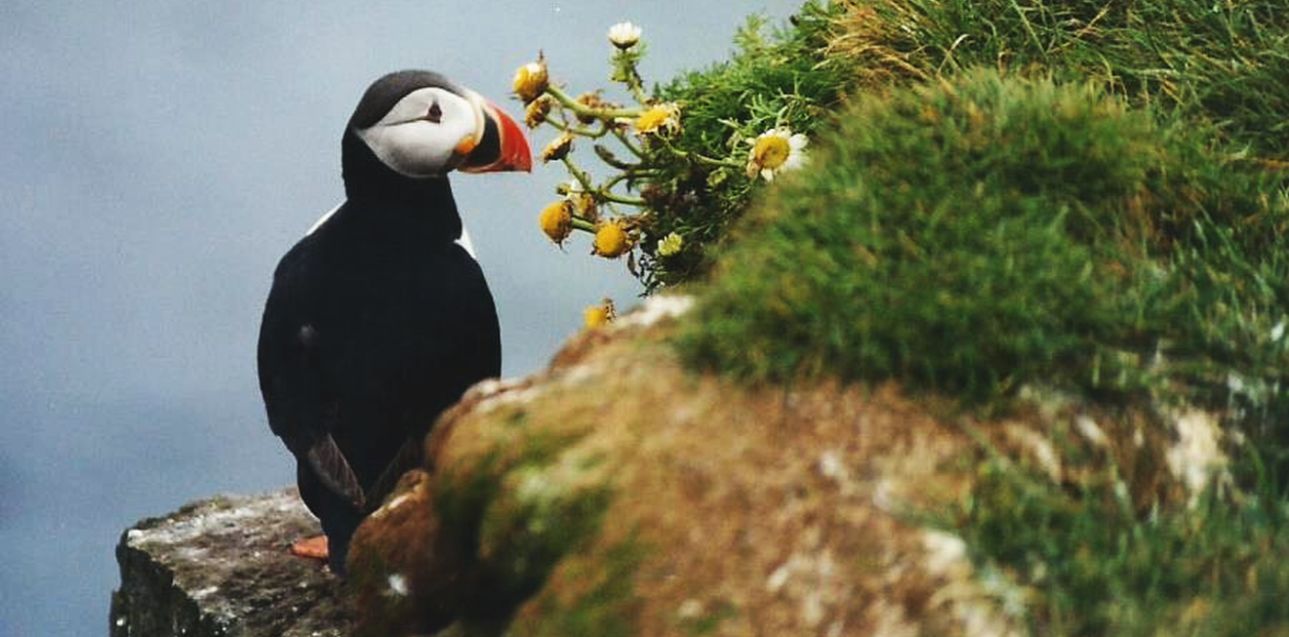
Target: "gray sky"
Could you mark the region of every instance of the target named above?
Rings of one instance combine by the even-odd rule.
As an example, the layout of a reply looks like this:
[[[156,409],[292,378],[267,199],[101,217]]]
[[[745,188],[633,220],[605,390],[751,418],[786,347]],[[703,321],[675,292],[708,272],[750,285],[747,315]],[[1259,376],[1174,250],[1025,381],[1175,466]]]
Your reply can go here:
[[[120,531],[138,517],[165,513],[185,501],[223,491],[261,491],[293,480],[292,463],[265,424],[255,379],[254,346],[262,304],[275,262],[318,216],[340,201],[339,144],[341,129],[366,84],[385,72],[413,66],[441,71],[519,114],[507,95],[512,70],[544,49],[555,76],[577,91],[606,85],[609,24],[627,18],[643,26],[651,53],[642,70],[653,81],[721,59],[745,14],[760,11],[781,19],[799,6],[799,0],[625,2],[607,0],[341,3],[289,3],[63,2],[9,0],[0,5],[0,348],[0,569],[0,635],[103,635],[108,597],[117,580],[112,548]],[[620,263],[592,259],[584,236],[562,254],[536,230],[536,214],[562,176],[554,169],[538,169],[531,175],[456,176],[454,192],[498,302],[507,376],[534,371],[579,326],[581,308],[607,295],[628,307],[639,289]],[[532,144],[539,149],[550,133],[538,133]]]

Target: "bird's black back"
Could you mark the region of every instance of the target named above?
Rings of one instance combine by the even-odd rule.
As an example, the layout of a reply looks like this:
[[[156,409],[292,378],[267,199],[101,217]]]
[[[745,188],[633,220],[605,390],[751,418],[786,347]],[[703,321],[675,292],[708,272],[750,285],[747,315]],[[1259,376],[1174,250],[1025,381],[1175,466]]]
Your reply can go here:
[[[442,191],[432,202],[349,201],[316,231],[299,241],[279,263],[262,321],[258,354],[260,382],[272,430],[281,437],[300,461],[298,474],[303,498],[322,522],[332,543],[333,567],[351,532],[365,514],[327,486],[303,460],[304,454],[324,436],[331,435],[367,496],[367,510],[379,505],[384,493],[372,492],[385,473],[400,449],[421,450],[421,441],[438,415],[472,384],[500,373],[499,328],[493,300],[477,262],[455,242],[461,225],[445,179],[440,179]]]

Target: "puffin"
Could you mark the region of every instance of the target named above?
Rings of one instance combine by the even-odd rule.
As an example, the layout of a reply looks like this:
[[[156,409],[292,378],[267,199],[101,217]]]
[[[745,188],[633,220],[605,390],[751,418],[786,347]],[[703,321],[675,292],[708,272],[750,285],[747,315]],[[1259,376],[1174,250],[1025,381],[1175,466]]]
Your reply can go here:
[[[344,129],[341,149],[345,201],[324,216],[282,257],[274,272],[261,323],[257,352],[259,382],[269,426],[295,458],[297,483],[302,500],[321,523],[323,535],[295,542],[291,552],[328,561],[332,571],[342,576],[350,539],[361,521],[381,504],[407,470],[421,466],[424,438],[440,413],[477,382],[500,375],[500,329],[493,298],[471,247],[449,185],[449,172],[531,171],[531,150],[517,122],[480,94],[430,70],[404,70],[382,76],[366,89]]]

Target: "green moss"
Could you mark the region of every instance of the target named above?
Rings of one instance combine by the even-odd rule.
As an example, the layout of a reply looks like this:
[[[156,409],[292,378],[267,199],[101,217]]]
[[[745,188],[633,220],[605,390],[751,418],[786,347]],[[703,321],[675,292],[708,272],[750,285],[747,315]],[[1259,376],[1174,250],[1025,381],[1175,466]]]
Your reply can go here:
[[[471,566],[477,561],[480,544],[481,529],[486,508],[496,497],[501,488],[502,469],[499,454],[495,452],[475,461],[469,468],[450,467],[442,470],[434,482],[434,508],[442,524],[442,531],[457,555],[462,555]]]
[[[611,487],[591,472],[602,464],[573,452],[574,446],[586,433],[557,434],[538,429],[522,431],[518,441],[512,441],[465,465],[447,468],[436,481],[435,506],[443,525],[443,534],[467,562],[465,579],[472,588],[466,613],[473,630],[485,634],[497,626],[496,618],[507,616],[542,586],[553,569],[564,557],[595,536],[612,497]],[[505,421],[508,429],[516,427],[514,421]]]
[[[592,582],[571,599],[565,599],[557,593],[544,595],[538,602],[537,614],[538,620],[531,626],[520,627],[520,634],[536,637],[626,637],[636,634],[635,617],[639,602],[634,592],[634,578],[646,553],[644,547],[633,538],[612,546],[592,561],[584,560],[574,565],[567,577],[572,582]]]
[[[1157,511],[1143,517],[1111,464],[1094,471],[1077,489],[1064,489],[1049,482],[1044,475],[995,460],[985,463],[971,495],[948,526],[962,534],[980,571],[1011,580],[1035,592],[1022,609],[1034,634],[1069,635],[1149,635],[1166,634],[1227,635],[1278,634],[1289,622],[1289,608],[1282,603],[1289,593],[1289,564],[1282,559],[1289,547],[1289,513],[1282,498],[1266,492],[1233,504],[1211,492],[1193,509]]]
[[[608,485],[577,486],[564,482],[550,470],[531,467],[515,473],[515,484],[493,503],[486,512],[481,531],[481,551],[484,575],[495,595],[517,600],[525,599],[539,589],[558,562],[597,533],[605,511],[613,497]]]

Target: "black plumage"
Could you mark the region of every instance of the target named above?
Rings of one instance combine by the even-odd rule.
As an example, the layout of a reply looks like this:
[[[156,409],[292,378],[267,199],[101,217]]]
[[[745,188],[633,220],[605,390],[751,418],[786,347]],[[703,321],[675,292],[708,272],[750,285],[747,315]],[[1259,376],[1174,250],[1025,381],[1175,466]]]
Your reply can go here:
[[[332,570],[342,572],[349,538],[366,514],[376,507],[405,470],[420,464],[423,438],[439,414],[475,382],[499,375],[501,358],[498,320],[493,300],[478,262],[455,241],[462,235],[461,220],[446,176],[410,177],[395,172],[376,157],[356,132],[376,122],[403,96],[419,87],[436,86],[462,90],[435,73],[405,72],[388,75],[369,88],[343,132],[342,161],[347,200],[326,222],[301,240],[279,262],[264,312],[258,350],[260,383],[270,426],[297,458],[297,476],[302,499],[319,518],[328,537]],[[481,145],[489,153],[497,153],[497,126],[491,123]]]

